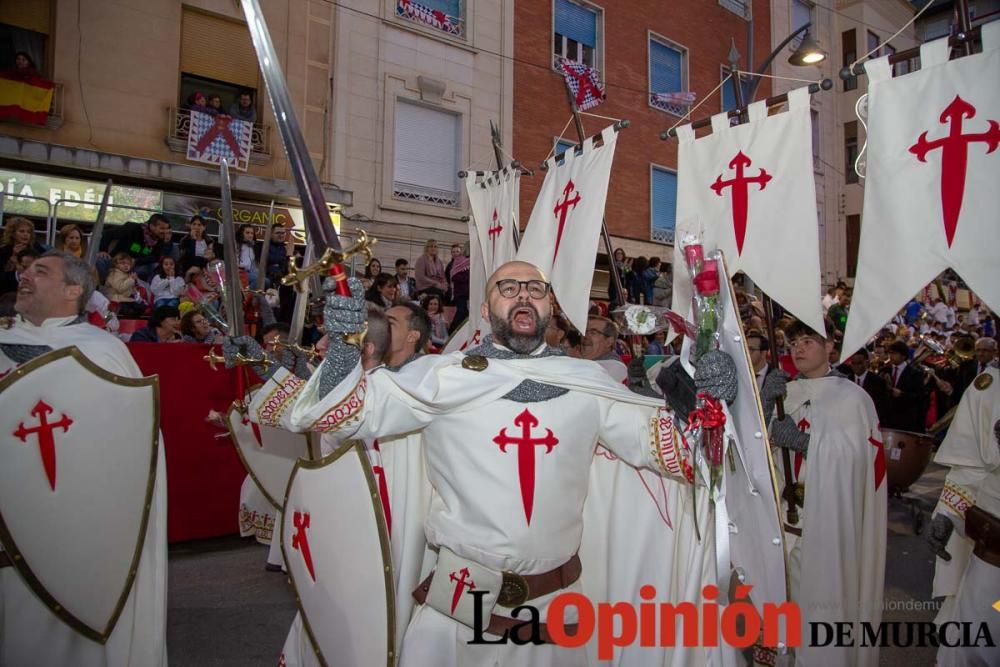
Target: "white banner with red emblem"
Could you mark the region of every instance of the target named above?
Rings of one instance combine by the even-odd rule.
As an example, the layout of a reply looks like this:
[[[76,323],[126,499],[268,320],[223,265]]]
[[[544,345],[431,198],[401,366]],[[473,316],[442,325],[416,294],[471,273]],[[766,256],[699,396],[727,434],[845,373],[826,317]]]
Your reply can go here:
[[[817,213],[813,167],[811,123],[808,88],[789,91],[789,111],[769,116],[764,100],[748,106],[749,122],[732,128],[725,113],[712,117],[712,134],[697,139],[690,124],[679,128],[677,240],[688,234],[700,234],[706,250],[716,248],[723,250],[731,276],[742,270],[766,293],[814,330],[823,331]],[[691,284],[685,272],[674,270],[673,309],[681,314],[690,313]],[[685,267],[680,242],[674,246],[674,267]]]
[[[484,297],[486,279],[501,265],[513,259],[516,252],[515,235],[519,227],[519,206],[520,170],[508,167],[494,172],[480,173],[470,172],[464,180],[472,213],[469,223],[470,251],[470,276],[469,321],[452,336],[445,348],[445,352],[461,350],[478,345],[482,338],[490,332],[489,322],[480,316],[480,306]]]
[[[997,260],[1000,221],[995,198],[1000,174],[1000,21],[982,25],[983,53],[949,61],[947,38],[921,45],[921,70],[893,79],[887,57],[868,62],[865,67],[869,79],[868,102],[867,168],[857,276],[843,347],[844,356],[858,349],[916,293],[945,269],[951,266],[993,311],[1000,311],[1000,264]]]
[[[553,157],[548,160],[548,169],[530,218],[516,259],[537,265],[548,278],[565,315],[576,328],[583,332],[586,328],[592,278],[592,261],[596,254],[601,231],[608,186],[618,133],[611,125],[600,133],[601,145],[595,146],[596,136],[583,141],[581,152],[568,150],[561,165]]]

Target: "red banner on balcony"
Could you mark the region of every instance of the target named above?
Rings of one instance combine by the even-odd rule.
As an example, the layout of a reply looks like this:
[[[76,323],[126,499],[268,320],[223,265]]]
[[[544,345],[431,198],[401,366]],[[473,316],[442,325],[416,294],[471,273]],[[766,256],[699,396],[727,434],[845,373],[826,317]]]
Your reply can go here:
[[[0,120],[12,120],[23,123],[45,126],[53,98],[55,83],[35,75],[23,75],[13,71],[0,72]]]
[[[253,123],[224,115],[212,115],[192,110],[186,156],[187,160],[220,164],[222,159],[226,159],[232,168],[243,171],[247,170],[251,145]]]

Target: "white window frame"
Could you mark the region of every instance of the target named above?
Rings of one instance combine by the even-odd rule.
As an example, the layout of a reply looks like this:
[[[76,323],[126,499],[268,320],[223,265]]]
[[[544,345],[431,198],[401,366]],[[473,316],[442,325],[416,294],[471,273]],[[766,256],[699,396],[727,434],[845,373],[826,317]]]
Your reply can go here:
[[[685,116],[689,110],[688,106],[670,104],[658,105],[653,102],[652,79],[651,44],[654,41],[665,47],[681,52],[681,81],[682,91],[690,90],[689,67],[690,51],[684,46],[659,34],[652,31],[647,31],[647,79],[649,90],[647,96],[647,102],[650,107],[658,111],[680,117]]]
[[[650,241],[667,245],[672,246],[676,243],[676,228],[677,220],[675,207],[675,226],[670,240],[656,238],[655,233],[656,229],[654,225],[654,196],[653,179],[655,171],[661,171],[671,173],[676,177],[678,173],[677,169],[654,163],[650,163],[649,176],[649,194],[650,216],[649,220],[650,224]]]
[[[595,13],[597,18],[596,27],[596,44],[594,48],[594,63],[589,66],[600,75],[603,82],[604,60],[604,8],[600,6],[585,0],[566,0],[569,2],[580,6]],[[556,33],[555,27],[556,15],[555,7],[557,0],[551,0],[550,9],[551,9],[550,48]],[[552,69],[560,74],[564,73],[559,66],[559,62],[565,57],[552,52]],[[560,50],[564,55],[567,51],[567,38],[563,36]],[[573,61],[586,65],[582,58],[582,49],[578,49],[577,58]]]

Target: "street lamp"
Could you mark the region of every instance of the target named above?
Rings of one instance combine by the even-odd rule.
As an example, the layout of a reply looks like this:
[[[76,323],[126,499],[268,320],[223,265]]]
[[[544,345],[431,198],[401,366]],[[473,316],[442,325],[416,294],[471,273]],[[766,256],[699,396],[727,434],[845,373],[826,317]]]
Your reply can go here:
[[[787,36],[769,55],[755,72],[759,75],[765,74],[773,61],[783,50],[790,43],[800,34],[806,33],[795,52],[787,59],[790,65],[797,66],[817,65],[826,59],[826,53],[821,49],[808,31],[811,26],[811,22],[807,22]],[[753,102],[761,77],[756,75],[748,86],[747,97],[749,102]],[[738,106],[743,107],[743,93],[737,76],[734,81],[735,99]],[[729,56],[731,71],[735,73],[739,55],[733,43]]]

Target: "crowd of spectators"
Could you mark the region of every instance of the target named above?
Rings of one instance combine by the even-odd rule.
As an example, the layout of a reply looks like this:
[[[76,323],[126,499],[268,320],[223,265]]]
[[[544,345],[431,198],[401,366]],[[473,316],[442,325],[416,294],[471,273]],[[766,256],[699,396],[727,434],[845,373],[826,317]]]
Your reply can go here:
[[[249,91],[242,91],[235,102],[230,105],[227,109],[223,109],[222,95],[215,93],[210,93],[206,96],[204,92],[196,91],[189,96],[185,105],[188,110],[201,112],[213,116],[229,116],[236,119],[253,123],[258,119],[253,101],[253,94]]]

